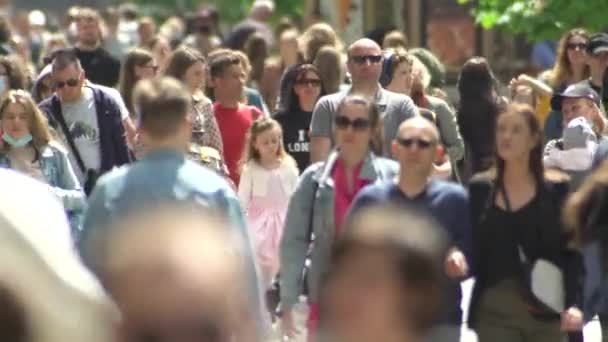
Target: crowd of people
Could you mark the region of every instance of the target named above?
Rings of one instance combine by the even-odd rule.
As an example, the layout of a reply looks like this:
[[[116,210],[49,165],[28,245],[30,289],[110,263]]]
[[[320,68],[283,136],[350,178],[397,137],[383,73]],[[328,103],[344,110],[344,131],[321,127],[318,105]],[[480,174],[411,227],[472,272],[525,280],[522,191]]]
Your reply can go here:
[[[255,0],[247,18],[222,34],[219,13],[207,5],[189,17],[171,16],[161,24],[131,4],[102,10],[74,6],[57,32],[50,32],[40,11],[0,18],[0,169],[0,241],[3,269],[0,279],[0,341],[286,341],[306,337],[308,341],[460,341],[463,322],[476,332],[479,341],[584,341],[583,326],[598,316],[604,341],[608,341],[608,240],[605,202],[608,195],[608,88],[608,35],[574,28],[561,38],[554,67],[537,75],[514,75],[504,91],[485,57],[471,57],[459,71],[456,102],[445,94],[445,67],[428,49],[409,46],[404,34],[397,31],[344,44],[331,26],[321,21],[303,29],[285,17],[272,27],[274,4],[271,0]],[[475,279],[466,318],[463,312],[463,280]],[[307,307],[305,327],[298,322],[298,307]]]

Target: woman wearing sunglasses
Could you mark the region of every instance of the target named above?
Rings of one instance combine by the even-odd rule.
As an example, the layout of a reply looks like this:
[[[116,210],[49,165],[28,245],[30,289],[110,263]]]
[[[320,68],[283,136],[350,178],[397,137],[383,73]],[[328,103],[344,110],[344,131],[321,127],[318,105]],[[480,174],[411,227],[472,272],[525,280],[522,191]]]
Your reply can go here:
[[[470,183],[471,218],[473,227],[473,275],[476,279],[469,310],[469,324],[477,332],[480,342],[524,342],[563,341],[567,332],[581,331],[583,322],[582,312],[578,308],[581,304],[583,264],[579,254],[572,244],[572,231],[567,231],[561,223],[561,209],[568,193],[568,177],[554,171],[545,171],[542,162],[542,134],[533,109],[526,105],[514,105],[498,116],[496,134],[496,167],[473,178]],[[535,268],[544,281],[538,282],[531,270],[534,264],[542,261],[544,271]]]
[[[314,340],[319,314],[319,288],[321,280],[326,276],[333,244],[340,236],[344,229],[343,224],[348,208],[359,190],[370,183],[391,179],[398,171],[398,165],[393,161],[377,157],[382,149],[381,127],[379,114],[376,106],[364,97],[359,95],[349,95],[340,102],[334,122],[334,138],[337,148],[329,154],[327,160],[312,165],[304,171],[289,204],[281,250],[281,300],[283,311],[283,334],[290,338],[297,334],[293,318],[293,307],[297,302],[303,286],[302,278],[307,252],[311,246],[311,239],[314,235],[311,254],[311,264],[307,279],[310,309],[308,324],[309,341]]]
[[[75,239],[80,230],[80,220],[86,201],[85,196],[70,164],[65,148],[57,143],[53,142],[47,120],[38,108],[29,94],[22,90],[10,90],[0,104],[0,120],[3,134],[0,143],[0,167],[12,169],[21,172],[49,185],[49,190],[61,200],[70,220],[72,231]]]
[[[568,86],[586,79],[589,77],[589,69],[587,65],[587,54],[586,52],[590,37],[589,33],[585,29],[577,28],[571,30],[563,36],[559,43],[554,68],[540,75],[540,80],[550,86],[554,93],[562,93]],[[546,140],[560,138],[562,133],[562,120],[560,112],[551,112],[547,118],[544,126],[545,136]],[[547,94],[547,99],[540,104],[541,110],[551,111],[550,105],[549,101],[551,94]]]
[[[308,133],[312,116],[312,112],[319,98],[325,95],[325,92],[318,69],[313,64],[298,64],[287,69],[281,81],[280,89],[279,110],[273,117],[281,124],[283,131],[283,139],[284,145],[288,153],[296,160],[299,170],[305,170],[310,164],[310,138]]]

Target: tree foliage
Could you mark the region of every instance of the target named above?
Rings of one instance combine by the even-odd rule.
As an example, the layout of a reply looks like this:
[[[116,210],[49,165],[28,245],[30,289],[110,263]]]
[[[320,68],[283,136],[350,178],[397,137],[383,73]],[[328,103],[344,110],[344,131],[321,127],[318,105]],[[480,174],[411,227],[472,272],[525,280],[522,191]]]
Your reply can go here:
[[[141,6],[146,7],[151,11],[160,13],[154,13],[166,16],[181,14],[193,11],[205,4],[210,4],[216,7],[220,14],[222,22],[231,23],[235,23],[246,17],[254,0],[165,0],[132,0]],[[275,17],[288,16],[295,18],[301,18],[304,11],[304,0],[279,0],[275,2],[276,6]]]
[[[565,31],[578,27],[582,27],[594,32],[601,31],[608,28],[608,22],[605,17],[608,12],[608,0],[457,0],[461,5],[471,5],[473,15],[477,23],[485,29],[496,28],[516,34],[522,34],[532,41],[538,41],[548,39],[558,39]]]

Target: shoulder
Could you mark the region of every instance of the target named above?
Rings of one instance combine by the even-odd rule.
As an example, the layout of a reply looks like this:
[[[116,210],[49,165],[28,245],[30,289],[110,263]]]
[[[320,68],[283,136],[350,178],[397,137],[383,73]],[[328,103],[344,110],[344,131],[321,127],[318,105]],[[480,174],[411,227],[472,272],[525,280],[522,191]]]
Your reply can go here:
[[[379,167],[384,170],[396,173],[399,171],[399,163],[391,159],[390,159],[383,157],[375,156],[373,161],[375,166]]]
[[[439,112],[443,111],[447,111],[451,112],[452,111],[448,103],[444,100],[440,98],[432,96],[428,95],[430,96],[426,96],[426,97],[429,102],[430,106],[431,106],[433,111]]]
[[[302,180],[312,181],[313,177],[315,177],[325,165],[325,162],[321,161],[322,162],[317,162],[310,165],[304,170],[300,176]]]
[[[386,97],[388,103],[390,104],[399,105],[405,103],[409,105],[409,104],[413,104],[413,103],[412,99],[408,96],[403,94],[397,93],[384,89],[382,89],[383,96]]]
[[[373,183],[366,186],[361,190],[357,197],[361,198],[372,199],[374,198],[381,199],[388,197],[388,195],[397,185],[393,182],[383,182],[381,183]]]
[[[327,105],[329,104],[338,105],[339,102],[347,96],[348,92],[346,91],[342,91],[340,92],[335,93],[327,95],[326,95],[320,98],[317,104],[317,106],[322,104]]]
[[[451,200],[468,201],[468,193],[465,188],[461,185],[456,183],[439,180],[435,180],[432,184],[432,191]]]
[[[199,164],[188,159],[186,159],[181,167],[179,174],[181,184],[189,184],[186,186],[191,188],[190,191],[201,193],[212,193],[231,190],[231,189],[226,180],[216,173],[207,168],[202,166]]]
[[[54,101],[57,101],[57,96],[58,95],[54,94],[53,95],[45,99],[38,104],[38,107],[42,110],[46,112],[50,112],[52,109]]]
[[[469,183],[469,187],[470,191],[477,189],[482,189],[491,187],[496,177],[493,170],[488,171],[476,174],[470,179]]]
[[[46,149],[51,151],[52,153],[57,154],[67,155],[68,154],[68,150],[67,149],[64,145],[57,141],[51,140],[45,148]]]

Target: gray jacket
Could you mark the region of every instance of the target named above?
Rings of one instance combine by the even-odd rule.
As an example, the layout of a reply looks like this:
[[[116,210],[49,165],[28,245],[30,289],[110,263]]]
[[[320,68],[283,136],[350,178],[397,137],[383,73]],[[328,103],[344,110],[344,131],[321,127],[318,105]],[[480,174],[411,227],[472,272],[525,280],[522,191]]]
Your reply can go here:
[[[281,271],[281,305],[286,310],[292,308],[298,301],[299,296],[302,291],[302,274],[309,245],[308,234],[312,218],[312,228],[315,238],[312,253],[310,270],[308,276],[309,299],[312,303],[318,301],[321,282],[328,270],[335,233],[334,206],[335,201],[334,192],[334,184],[331,173],[339,154],[334,150],[325,162],[316,163],[308,167],[300,177],[295,191],[291,198],[288,208],[280,251]],[[395,177],[398,172],[398,163],[384,158],[377,157],[370,153],[363,163],[359,177],[376,182],[387,181]],[[319,185],[315,195],[314,191],[316,182]]]

